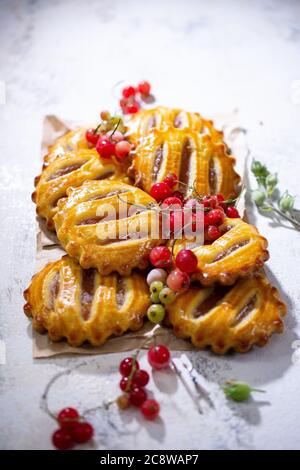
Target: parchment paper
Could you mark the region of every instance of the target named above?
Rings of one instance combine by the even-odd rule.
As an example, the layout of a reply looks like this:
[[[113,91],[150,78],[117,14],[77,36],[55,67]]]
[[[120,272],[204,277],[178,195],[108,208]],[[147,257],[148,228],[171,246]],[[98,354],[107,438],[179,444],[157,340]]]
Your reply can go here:
[[[39,334],[34,329],[32,333],[33,341],[33,358],[44,358],[64,354],[101,354],[117,352],[122,352],[148,346],[155,330],[155,336],[158,337],[160,343],[166,344],[172,350],[178,350],[182,351],[193,350],[194,348],[189,341],[179,339],[174,336],[171,329],[145,322],[144,326],[140,331],[136,332],[127,333],[119,337],[112,337],[103,345],[99,347],[95,347],[88,345],[76,348],[68,345],[66,341],[57,342],[57,343],[50,341],[47,334]],[[225,140],[237,162],[236,167],[237,172],[243,177],[246,167],[246,161],[249,153],[245,137],[245,130],[238,126],[238,114],[236,110],[234,112],[221,114],[214,117],[214,121],[217,128],[222,128],[225,135]],[[47,230],[43,221],[37,218],[37,242],[36,261],[35,272],[41,270],[43,266],[49,262],[59,259],[65,252],[60,246],[55,234]],[[44,118],[42,138],[41,159],[48,151],[48,146],[52,144],[58,137],[77,127],[81,123],[67,121],[53,115],[49,115]],[[243,193],[238,203],[238,209],[241,215],[245,215],[245,198]]]

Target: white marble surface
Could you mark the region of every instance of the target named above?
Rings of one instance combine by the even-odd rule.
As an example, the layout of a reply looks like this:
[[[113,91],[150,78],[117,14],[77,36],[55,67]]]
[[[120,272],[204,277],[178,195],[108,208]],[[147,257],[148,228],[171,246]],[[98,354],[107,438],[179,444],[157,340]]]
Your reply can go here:
[[[116,102],[111,93],[111,86],[120,79],[149,79],[160,102],[198,110],[209,117],[214,112],[240,109],[241,125],[247,129],[252,154],[265,162],[280,175],[280,185],[299,195],[300,113],[299,85],[300,75],[300,1],[267,0],[261,1],[138,1],[91,0],[85,1],[33,1],[0,0],[0,79],[6,84],[6,104],[0,104],[1,128],[0,150],[1,232],[1,337],[7,349],[6,365],[0,365],[1,448],[30,449],[51,448],[49,437],[55,425],[39,408],[40,397],[47,382],[56,372],[80,361],[77,357],[36,361],[32,359],[30,326],[22,311],[22,292],[33,274],[35,249],[34,207],[30,200],[33,178],[39,171],[39,152],[42,118],[47,113],[55,113],[65,117],[93,120],[100,108],[114,108]],[[300,415],[299,394],[300,366],[291,363],[292,343],[299,335],[299,232],[276,226],[249,205],[250,216],[270,242],[271,258],[268,265],[272,280],[283,290],[289,308],[285,335],[273,338],[266,348],[249,353],[218,358],[207,352],[193,353],[193,360],[214,387],[228,378],[243,379],[267,391],[248,404],[229,404],[219,396],[219,412],[199,415],[178,381],[172,376],[156,375],[150,386],[162,404],[161,421],[147,425],[130,413],[120,416],[115,410],[103,418],[98,413],[91,418],[98,430],[93,448],[201,448],[299,448]],[[117,390],[119,354],[87,359],[89,365],[58,383],[51,397],[53,408],[79,403],[83,407],[98,404],[102,397],[114,395]]]

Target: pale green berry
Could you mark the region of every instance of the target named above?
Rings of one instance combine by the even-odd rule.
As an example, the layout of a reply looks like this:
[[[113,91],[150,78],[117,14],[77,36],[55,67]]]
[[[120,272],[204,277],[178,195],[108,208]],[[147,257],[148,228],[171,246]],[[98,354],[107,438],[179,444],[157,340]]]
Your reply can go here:
[[[266,185],[270,187],[275,187],[277,185],[278,181],[278,179],[277,174],[269,174],[266,178]]]
[[[152,294],[151,292],[150,298],[152,303],[156,304],[160,303],[159,293],[157,292],[153,292]]]
[[[164,307],[160,304],[154,304],[150,306],[147,311],[147,316],[149,320],[153,323],[158,323],[162,322],[165,316],[165,311]]]
[[[284,212],[288,212],[292,210],[294,206],[294,204],[295,198],[292,196],[286,191],[280,199],[278,204],[281,211]]]
[[[168,304],[174,301],[176,294],[174,291],[167,287],[165,287],[160,291],[159,296],[159,298],[162,304]]]
[[[252,198],[258,207],[262,206],[264,203],[266,198],[266,194],[262,191],[257,189],[252,192]]]
[[[251,392],[251,388],[247,383],[239,382],[232,382],[234,383],[230,383],[224,387],[224,391],[227,397],[239,402],[248,400],[250,396]]]
[[[158,293],[158,295],[161,290],[162,290],[164,286],[162,282],[160,281],[155,281],[151,283],[150,288],[150,292],[153,293]]]

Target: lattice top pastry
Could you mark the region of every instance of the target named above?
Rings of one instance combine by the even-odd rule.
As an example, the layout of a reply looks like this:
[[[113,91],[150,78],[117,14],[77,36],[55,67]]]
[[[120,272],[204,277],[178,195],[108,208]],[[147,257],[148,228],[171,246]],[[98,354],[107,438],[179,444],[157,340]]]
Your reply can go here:
[[[199,113],[188,112],[182,109],[174,108],[170,108],[162,106],[158,106],[158,107],[146,110],[142,110],[132,116],[127,124],[130,141],[136,144],[153,129],[164,130],[170,127],[181,129],[188,128],[186,129],[194,130],[201,134],[207,134],[211,135],[214,141],[223,141],[223,134],[221,131],[217,131],[213,126],[213,122],[209,120],[205,120]]]
[[[69,255],[76,258],[84,268],[96,267],[101,274],[108,274],[115,270],[122,275],[129,275],[134,267],[142,269],[147,266],[149,253],[152,247],[160,243],[159,234],[159,220],[156,202],[147,194],[139,189],[117,181],[102,180],[104,181],[88,181],[79,188],[67,190],[68,197],[58,202],[58,212],[54,218],[55,226],[58,238]],[[150,203],[153,208],[149,207]]]
[[[100,159],[99,155],[95,149],[91,150],[86,150],[82,149],[74,152],[69,152],[55,159],[46,166],[39,177],[35,178],[36,189],[32,196],[33,201],[36,202],[38,215],[39,215],[47,220],[47,226],[50,230],[54,230],[53,218],[57,210],[57,204],[59,199],[66,196],[66,192],[69,187],[77,187],[87,180],[99,180],[107,178],[111,180],[120,179],[127,181],[126,172],[126,167],[116,164],[110,160]]]
[[[179,188],[182,192],[187,193],[187,185],[193,188],[201,195],[221,193],[226,198],[237,195],[237,188],[240,178],[234,169],[235,159],[227,154],[225,144],[213,141],[209,135],[201,136],[198,132],[188,129],[178,129],[170,127],[162,131],[155,129],[144,138],[136,148],[132,164],[129,170],[129,176],[134,179],[137,186],[149,192],[154,183],[163,181],[168,173],[175,173],[183,184]]]
[[[33,328],[40,332],[48,331],[49,339],[56,341],[66,338],[69,344],[73,346],[78,346],[87,341],[95,346],[101,345],[112,335],[118,336],[129,330],[139,330],[143,324],[143,318],[150,303],[149,292],[146,281],[142,275],[136,272],[126,279],[116,274],[103,277],[95,269],[83,270],[76,261],[66,256],[57,261],[50,263],[34,276],[28,289],[23,293],[27,302],[24,308],[25,313],[33,319]]]
[[[269,258],[269,254],[267,250],[268,244],[266,239],[260,235],[256,227],[245,222],[238,218],[234,219],[226,218],[224,224],[219,227],[220,231],[226,231],[223,235],[211,244],[203,245],[195,245],[192,241],[188,241],[184,239],[176,241],[174,251],[175,256],[182,248],[190,248],[196,254],[198,261],[198,270],[193,275],[193,279],[197,279],[204,285],[210,285],[215,282],[219,282],[224,285],[229,285],[234,283],[237,278],[242,277],[246,277],[262,267],[263,263]]]
[[[48,150],[48,154],[44,158],[45,165],[48,164],[59,156],[63,156],[67,153],[83,149],[89,149],[89,145],[85,137],[86,129],[81,127],[74,130],[68,132],[62,136],[57,139],[54,144],[50,146]]]
[[[270,284],[264,275],[257,274],[254,278],[241,280],[230,288],[217,285],[210,287],[203,287],[193,284],[187,292],[179,295],[172,304],[167,305],[167,320],[173,327],[175,335],[181,338],[189,338],[196,347],[201,349],[210,346],[215,353],[223,354],[232,348],[238,352],[247,352],[253,345],[264,346],[272,334],[282,332],[283,328],[282,316],[286,314],[286,305],[279,299],[277,289]]]

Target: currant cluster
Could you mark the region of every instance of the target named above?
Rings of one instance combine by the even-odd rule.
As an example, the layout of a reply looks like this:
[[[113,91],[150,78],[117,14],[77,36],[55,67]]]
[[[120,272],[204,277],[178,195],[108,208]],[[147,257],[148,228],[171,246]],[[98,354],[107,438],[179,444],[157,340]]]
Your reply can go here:
[[[186,222],[185,214],[189,214],[188,221],[195,233],[199,216],[204,226],[204,237],[205,243],[211,243],[221,236],[227,228],[219,228],[225,222],[225,217],[232,218],[240,217],[236,208],[230,205],[231,200],[226,202],[222,194],[206,195],[202,197],[189,197],[185,199],[183,193],[178,190],[174,191],[175,186],[179,183],[177,175],[173,173],[167,175],[163,182],[153,184],[149,193],[160,205],[161,209],[169,218],[170,233],[175,234],[175,227],[183,227]],[[148,309],[147,315],[150,321],[157,323],[162,322],[165,316],[165,305],[171,303],[175,298],[177,293],[187,290],[190,284],[190,275],[197,270],[197,258],[193,251],[186,249],[180,250],[174,261],[170,249],[165,246],[158,246],[151,250],[149,258],[152,265],[156,268],[150,271],[147,278],[147,282],[150,287],[152,305]],[[199,211],[199,204],[203,204],[204,210]]]
[[[101,158],[107,159],[115,156],[120,160],[127,158],[132,148],[131,144],[125,139],[125,127],[121,117],[115,116],[111,116],[108,111],[103,111],[100,113],[101,123],[95,128],[91,128],[86,131],[86,139],[92,147],[95,147]]]
[[[78,412],[75,408],[68,407],[61,410],[57,417],[57,420],[60,426],[60,428],[53,433],[52,438],[53,445],[58,449],[63,450],[71,449],[76,443],[84,443],[90,441],[93,435],[94,430],[91,424],[85,421],[82,421],[80,416]]]
[[[149,399],[145,387],[148,384],[150,377],[147,371],[141,369],[135,355],[135,357],[128,357],[122,360],[119,367],[119,370],[122,377],[120,383],[120,387],[124,394],[118,397],[117,402],[120,409],[126,409],[131,405],[140,408],[142,415],[149,420],[153,420],[158,416],[160,409],[159,403],[153,399]],[[150,347],[148,354],[148,361],[152,368],[158,370],[168,367],[171,358],[169,349],[163,345],[155,345]]]
[[[128,86],[122,89],[122,97],[119,102],[120,106],[122,110],[123,114],[133,114],[139,111],[140,107],[141,107],[140,100],[144,101],[148,97],[150,96],[151,86],[148,81],[142,81],[136,87],[132,86]]]

